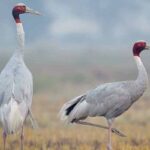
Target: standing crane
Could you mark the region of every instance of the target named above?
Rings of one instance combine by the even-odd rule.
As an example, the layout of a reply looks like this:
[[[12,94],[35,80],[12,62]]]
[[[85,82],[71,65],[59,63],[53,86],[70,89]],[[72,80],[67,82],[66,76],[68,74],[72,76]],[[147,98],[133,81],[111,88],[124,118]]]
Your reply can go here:
[[[17,49],[5,67],[2,71],[0,75],[0,120],[3,126],[3,134],[4,150],[5,150],[6,140],[7,135],[10,134],[16,133],[17,131],[21,131],[21,150],[23,150],[23,138],[24,140],[23,131],[23,125],[27,117],[28,116],[29,116],[33,124],[34,121],[32,115],[31,109],[33,90],[33,84],[32,75],[28,68],[26,66],[24,62],[23,54],[24,46],[24,33],[23,26],[20,19],[20,14],[29,13],[37,15],[39,15],[39,13],[38,12],[31,9],[24,4],[23,3],[19,3],[13,8],[12,13],[13,16],[16,23],[17,33],[18,43],[19,45]]]
[[[108,128],[108,141],[107,150],[112,150],[111,133],[113,131],[112,128],[115,118],[119,116],[130,108],[130,106],[140,98],[143,94],[147,87],[148,83],[148,78],[147,73],[143,64],[140,58],[140,54],[143,50],[150,49],[150,47],[143,41],[139,41],[134,44],[133,49],[133,56],[137,65],[138,71],[138,75],[136,80],[108,83],[103,84],[92,90],[91,90],[84,94],[79,96],[68,102],[64,104],[60,111],[61,118],[62,120],[66,120],[70,123],[76,123],[84,125],[89,125],[97,127]],[[82,121],[88,117],[94,117],[96,116],[102,116],[106,118],[108,123],[108,127],[103,126],[90,123]]]

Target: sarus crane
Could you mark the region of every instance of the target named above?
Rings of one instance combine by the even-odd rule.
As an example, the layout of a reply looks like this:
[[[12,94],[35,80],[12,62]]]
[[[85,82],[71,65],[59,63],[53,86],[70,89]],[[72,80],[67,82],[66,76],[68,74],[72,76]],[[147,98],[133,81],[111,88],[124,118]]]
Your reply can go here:
[[[34,119],[32,115],[31,109],[33,90],[33,84],[32,75],[28,68],[27,67],[24,62],[24,53],[23,55],[25,36],[23,26],[20,19],[20,14],[29,13],[37,15],[41,14],[31,9],[24,4],[22,3],[17,3],[19,4],[15,5],[12,11],[12,14],[16,23],[17,33],[18,43],[18,47],[9,61],[5,67],[2,71],[0,75],[0,120],[2,124],[3,128],[3,134],[4,150],[5,150],[6,140],[7,135],[10,134],[16,133],[18,131],[22,132],[21,133],[21,150],[23,150],[23,141],[24,137],[23,132],[23,126],[25,121],[28,115],[30,118],[32,123],[34,123]]]
[[[108,141],[107,150],[112,150],[112,144],[111,135],[112,131],[114,131],[112,127],[114,122],[115,118],[119,116],[130,108],[130,106],[140,98],[143,94],[147,87],[148,83],[148,78],[147,73],[143,64],[140,57],[140,53],[144,50],[150,49],[147,45],[145,41],[139,41],[133,44],[133,56],[137,65],[138,71],[138,75],[136,79],[134,80],[118,82],[108,83],[103,84],[94,89],[91,90],[71,100],[63,105],[60,111],[61,119],[66,121],[70,123],[75,123],[85,125],[89,125],[97,127],[100,127],[108,129]],[[94,124],[87,122],[81,121],[89,117],[94,117],[97,116],[102,116],[106,118],[108,123],[108,127],[103,126]]]

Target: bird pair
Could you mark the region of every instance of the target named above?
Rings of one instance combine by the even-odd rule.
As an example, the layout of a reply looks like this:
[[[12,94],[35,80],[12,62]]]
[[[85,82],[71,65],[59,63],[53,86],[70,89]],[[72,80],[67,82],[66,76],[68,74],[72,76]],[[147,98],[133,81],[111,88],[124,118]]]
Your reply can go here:
[[[133,49],[133,56],[137,65],[138,69],[138,75],[136,80],[130,81],[126,81],[110,83],[106,83],[101,85],[96,88],[85,93],[64,104],[60,111],[61,119],[66,120],[70,123],[75,123],[84,125],[88,125],[108,129],[108,141],[107,150],[112,150],[111,132],[113,132],[121,136],[125,136],[121,132],[113,128],[113,123],[116,117],[120,115],[130,108],[130,106],[142,96],[147,87],[148,82],[148,78],[147,73],[143,64],[140,58],[140,53],[144,50],[149,49],[145,41],[139,41],[134,44]],[[21,150],[23,150],[23,125],[27,116],[29,116],[34,125],[34,119],[32,115],[31,109],[33,90],[32,75],[26,66],[23,59],[24,41],[25,40],[23,26],[20,19],[19,15],[25,13],[29,13],[39,15],[40,13],[31,9],[24,4],[19,2],[13,9],[12,13],[16,23],[19,47],[14,54],[0,74],[0,119],[3,125],[4,133],[3,131],[4,149],[5,150],[5,146],[6,138],[7,134],[14,133],[19,130],[21,130]],[[87,122],[81,121],[89,117],[94,117],[97,116],[102,116],[106,118],[108,123],[108,127],[103,126],[94,124]]]

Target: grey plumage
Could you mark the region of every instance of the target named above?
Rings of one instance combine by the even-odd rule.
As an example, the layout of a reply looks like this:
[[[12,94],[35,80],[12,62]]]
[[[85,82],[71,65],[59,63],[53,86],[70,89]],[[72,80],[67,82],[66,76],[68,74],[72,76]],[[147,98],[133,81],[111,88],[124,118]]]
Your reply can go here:
[[[107,119],[112,118],[114,118],[120,115],[129,108],[132,104],[134,102],[144,93],[144,90],[139,93],[138,94],[137,84],[133,81],[124,81],[126,82],[108,83],[107,83],[97,87],[97,88],[87,92],[88,93],[81,95],[83,96],[78,97],[72,101],[72,105],[71,106],[67,105],[70,103],[65,104],[64,107],[67,106],[68,106],[66,109],[66,115],[68,116],[68,120],[69,122],[73,122],[82,119],[84,119],[89,116],[91,117],[98,116],[103,116],[107,118]],[[63,107],[63,109],[61,111],[65,109]]]
[[[23,130],[23,126],[27,116],[29,116],[33,127],[35,122],[31,111],[32,98],[33,92],[33,84],[32,75],[28,68],[26,66],[24,62],[23,54],[24,48],[24,41],[25,41],[23,25],[22,24],[19,16],[20,14],[29,13],[30,13],[38,15],[40,14],[32,9],[31,9],[24,4],[23,3],[19,3],[13,8],[12,13],[13,16],[16,23],[17,32],[18,44],[18,48],[5,67],[2,71],[0,75],[0,120],[3,126],[3,130],[4,150],[5,150],[5,146],[7,134],[11,134],[17,132],[17,131],[21,131],[21,137],[20,135],[21,143],[21,150],[23,150],[23,137],[24,139]]]
[[[0,98],[1,96],[0,103],[0,116],[2,121],[8,119],[4,118],[9,116],[9,112],[8,110],[6,115],[5,113],[5,117],[4,115],[5,110],[3,110],[3,107],[9,105],[11,100],[15,101],[18,105],[21,112],[21,114],[23,118],[22,123],[23,123],[28,113],[29,108],[31,108],[32,98],[33,92],[33,88],[32,75],[26,66],[23,60],[23,56],[17,52],[15,52],[15,53],[10,60],[3,71],[1,72],[0,77]],[[16,131],[7,131],[9,130],[5,131],[8,133],[12,133]],[[7,109],[6,107],[4,108]],[[9,107],[8,108],[9,110]]]
[[[143,94],[147,87],[148,82],[148,78],[147,73],[143,64],[139,56],[140,52],[145,49],[147,49],[150,47],[147,47],[146,43],[141,41],[134,44],[133,50],[134,58],[136,62],[138,70],[138,76],[136,80],[130,81],[125,81],[110,83],[106,83],[101,85],[94,89],[89,91],[82,95],[77,97],[63,105],[63,106],[60,111],[60,115],[62,120],[66,120],[71,123],[77,123],[79,122],[87,125],[87,122],[81,122],[79,121],[85,119],[88,117],[102,116],[106,118],[108,122],[109,128],[109,139],[108,150],[111,150],[111,140],[110,131],[112,131],[112,124],[114,119],[129,109],[133,103],[139,99]],[[94,125],[97,126],[99,125]],[[108,127],[103,127],[106,128]]]
[[[135,60],[136,61],[139,73],[137,79],[132,81],[124,81],[120,82],[108,83],[103,84],[92,90],[91,90],[84,94],[80,96],[75,98],[67,103],[63,106],[60,112],[61,118],[63,120],[67,119],[69,123],[70,122],[73,122],[82,119],[84,119],[89,116],[91,117],[96,116],[103,116],[107,118],[108,119],[114,118],[120,115],[127,110],[129,109],[132,104],[142,96],[147,87],[148,81],[148,79],[146,71],[142,62],[139,57],[134,56]]]

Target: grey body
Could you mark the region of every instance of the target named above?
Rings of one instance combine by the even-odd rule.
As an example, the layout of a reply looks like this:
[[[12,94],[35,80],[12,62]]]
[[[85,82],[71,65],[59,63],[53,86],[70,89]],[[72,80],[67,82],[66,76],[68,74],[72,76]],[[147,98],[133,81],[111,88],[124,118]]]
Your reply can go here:
[[[15,132],[15,128],[14,131],[9,131],[9,129],[7,117],[8,117],[11,110],[9,105],[11,100],[15,101],[18,104],[19,110],[21,113],[23,121],[24,122],[31,107],[32,101],[33,89],[32,76],[30,72],[24,63],[22,54],[18,52],[16,52],[12,57],[8,63],[3,71],[1,72],[0,77],[0,102],[1,116],[0,116],[2,121],[5,126],[4,127],[4,131],[5,129],[7,133],[11,132]]]
[[[22,54],[16,52],[12,57],[8,63],[3,71],[1,72],[0,77],[0,106],[1,108],[4,104],[8,104],[12,96],[14,98],[18,104],[20,104],[24,102],[26,105],[26,106],[31,107],[33,90],[32,74],[31,73],[24,63]]]
[[[110,83],[104,84],[88,92],[81,98],[79,102],[76,106],[72,112],[72,116],[71,113],[69,119],[70,122],[75,121],[82,119],[84,119],[88,116],[92,117],[97,116],[103,116],[107,118],[107,119],[114,118],[120,115],[128,109],[132,104],[134,102],[142,95],[144,91],[142,89],[140,93],[139,94],[137,89],[136,88],[136,84],[132,81],[128,81],[130,82],[124,82]],[[134,88],[134,92],[133,90]],[[83,107],[82,105],[83,103]]]
[[[137,79],[133,81],[126,81],[110,83],[103,84],[99,86],[95,89],[91,90],[84,94],[70,101],[63,106],[60,112],[62,120],[66,120],[69,122],[76,122],[82,119],[84,119],[88,117],[88,116],[92,117],[97,116],[104,116],[107,120],[112,119],[117,117],[123,113],[130,108],[130,106],[142,96],[147,87],[148,81],[148,79],[146,71],[143,64],[140,59],[139,57],[135,57],[135,61],[136,61],[139,73]]]
[[[141,42],[136,42],[133,47],[133,52],[134,58],[136,62],[138,70],[138,76],[136,80],[132,81],[126,81],[110,83],[103,84],[99,86],[95,89],[91,90],[86,93],[82,95],[77,97],[63,105],[63,106],[60,112],[61,118],[62,120],[66,120],[71,123],[75,123],[85,125],[102,128],[104,129],[108,129],[108,139],[107,150],[112,150],[112,145],[111,132],[113,132],[113,125],[114,119],[123,113],[131,107],[131,105],[141,97],[146,89],[148,84],[148,78],[147,73],[143,64],[140,58],[140,53],[145,49],[150,49],[150,47],[143,41],[139,41]],[[79,121],[85,119],[90,116],[90,117],[99,116],[103,116],[107,119],[108,127],[91,123],[83,121]],[[116,132],[114,133],[118,133],[120,132]],[[116,128],[115,131],[117,131]]]
[[[17,35],[19,48],[15,51],[13,55],[5,67],[2,71],[0,75],[0,121],[2,122],[5,134],[15,133],[16,132],[22,128],[25,120],[28,114],[29,114],[32,124],[33,126],[34,121],[32,117],[31,109],[33,90],[33,84],[32,75],[29,70],[26,66],[24,62],[23,54],[24,48],[24,36],[25,36],[23,28],[22,23],[18,23],[16,24],[17,30]]]
[[[28,68],[26,66],[24,62],[23,54],[24,48],[25,35],[24,31],[23,26],[20,19],[20,14],[29,13],[37,15],[39,15],[39,13],[28,7],[23,3],[19,3],[14,6],[12,10],[12,14],[16,24],[17,33],[18,45],[18,49],[16,50],[11,58],[5,67],[2,71],[0,75],[0,122],[2,123],[3,127],[3,138],[4,150],[6,149],[6,143],[7,135],[10,134],[17,133],[15,132],[20,131],[20,140],[21,144],[20,145],[20,149],[23,150],[24,148],[24,143],[23,145],[24,137],[24,123],[28,115],[29,117],[33,127],[36,125],[34,119],[32,115],[31,109],[33,90],[33,84],[32,75]]]

